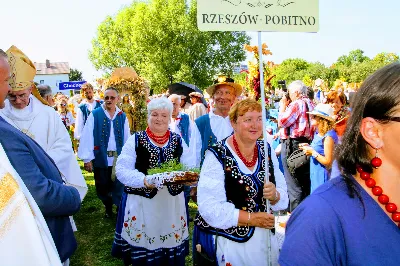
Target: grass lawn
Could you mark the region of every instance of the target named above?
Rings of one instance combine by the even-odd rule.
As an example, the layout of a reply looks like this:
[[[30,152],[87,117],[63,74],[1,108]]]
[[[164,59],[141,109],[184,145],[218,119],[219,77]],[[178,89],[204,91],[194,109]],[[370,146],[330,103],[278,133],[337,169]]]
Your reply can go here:
[[[114,258],[111,255],[111,249],[113,241],[115,228],[116,219],[104,219],[104,208],[100,200],[97,198],[94,183],[93,174],[86,172],[83,168],[83,164],[80,160],[80,165],[89,188],[88,192],[82,204],[81,210],[74,217],[78,230],[75,234],[78,242],[78,248],[70,260],[70,266],[115,266],[123,265],[122,261]],[[194,203],[189,203],[191,218],[195,215],[197,208]],[[191,246],[190,249],[190,254],[186,259],[186,265],[192,265],[192,257]],[[193,228],[193,223],[190,223],[190,245],[191,243]]]

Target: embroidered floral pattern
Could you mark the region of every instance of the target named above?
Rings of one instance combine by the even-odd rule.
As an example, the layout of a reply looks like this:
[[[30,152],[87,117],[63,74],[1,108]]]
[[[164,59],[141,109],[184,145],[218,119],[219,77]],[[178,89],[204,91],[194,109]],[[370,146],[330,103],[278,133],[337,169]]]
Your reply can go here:
[[[137,220],[136,216],[130,216],[132,217],[128,217],[128,219],[124,221],[124,226],[123,230],[125,230],[127,234],[133,242],[137,243],[144,237],[149,244],[153,244],[155,241],[155,237],[149,237],[144,230],[145,226],[146,225],[142,224],[139,225],[136,221]]]
[[[140,225],[136,222],[137,220],[136,216],[132,216],[127,218],[124,222],[123,226],[124,226],[123,230],[125,230],[127,234],[133,242],[138,243],[144,237],[149,244],[155,243],[156,237],[152,237],[148,236],[144,230],[146,224],[140,224]],[[160,235],[160,240],[164,243],[167,239],[174,238],[177,244],[183,242],[183,236],[187,230],[187,223],[184,217],[181,215],[180,226],[178,227],[172,223],[171,228],[171,232],[165,235]]]
[[[173,236],[175,239],[176,243],[178,243],[182,242],[183,239],[182,238],[184,234],[187,229],[187,224],[185,219],[182,215],[181,218],[181,225],[178,229],[173,223],[171,227],[172,229],[172,231],[166,235],[160,236],[160,240],[163,242],[164,242],[168,239],[172,238]]]

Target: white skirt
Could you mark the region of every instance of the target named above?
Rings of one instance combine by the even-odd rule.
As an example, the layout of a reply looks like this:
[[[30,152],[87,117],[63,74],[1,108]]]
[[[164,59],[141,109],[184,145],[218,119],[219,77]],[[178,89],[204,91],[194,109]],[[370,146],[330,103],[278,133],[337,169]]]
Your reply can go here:
[[[173,248],[182,244],[189,237],[188,230],[188,224],[186,220],[186,213],[185,202],[183,192],[176,196],[172,196],[166,187],[162,189],[151,199],[136,195],[129,194],[127,198],[124,217],[124,223],[122,228],[121,237],[127,241],[130,245],[144,248],[149,250],[153,250],[161,248]]]
[[[243,243],[239,243],[228,239],[224,237],[218,236],[217,243],[217,257],[218,265],[223,266],[227,265],[240,266],[258,265],[259,266],[267,265],[267,253],[268,255],[267,246],[267,234],[268,230],[266,229],[256,227],[253,235],[247,242]],[[278,265],[278,261],[279,251],[278,243],[275,235],[271,234],[271,252],[272,265]]]

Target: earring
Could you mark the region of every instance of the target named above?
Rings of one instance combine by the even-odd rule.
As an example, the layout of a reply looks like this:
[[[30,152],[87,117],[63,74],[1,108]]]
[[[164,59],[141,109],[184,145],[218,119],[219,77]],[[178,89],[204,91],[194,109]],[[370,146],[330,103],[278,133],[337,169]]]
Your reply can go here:
[[[378,168],[382,165],[382,161],[378,156],[378,149],[376,149],[376,153],[374,158],[371,161],[372,168],[373,166],[376,170]]]

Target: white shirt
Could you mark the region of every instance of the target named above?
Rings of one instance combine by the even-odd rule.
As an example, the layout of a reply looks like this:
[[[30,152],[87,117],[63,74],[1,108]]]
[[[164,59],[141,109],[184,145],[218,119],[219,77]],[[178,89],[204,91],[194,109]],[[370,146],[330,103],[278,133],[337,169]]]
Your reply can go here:
[[[214,227],[222,229],[227,229],[238,225],[239,218],[239,209],[236,209],[235,205],[227,201],[225,186],[225,174],[221,164],[212,152],[207,151],[205,157],[202,168],[198,185],[198,193],[197,195],[199,211],[200,213],[207,223]],[[280,199],[275,205],[271,205],[271,209],[274,211],[282,210],[287,208],[289,202],[286,182],[282,173],[279,168],[279,163],[274,151],[271,151],[272,161],[274,168],[274,173],[276,184],[276,188],[280,195]],[[227,144],[228,147],[238,163],[238,166],[241,171],[246,174],[253,174],[256,168],[252,171],[250,171],[239,158],[231,147]]]
[[[67,127],[68,127],[74,124],[75,123],[75,119],[73,117],[72,113],[68,111],[67,112],[66,114],[59,113],[59,115],[61,119],[64,122],[65,121]]]
[[[195,123],[191,120],[189,118],[189,133],[188,131],[189,137],[189,152],[193,157],[195,162],[197,162],[197,154],[195,148],[196,150],[196,135],[193,133],[196,127]],[[173,132],[181,136],[182,137],[182,135],[178,126],[180,120],[175,120],[173,117],[169,125],[169,129]],[[177,118],[181,118],[182,113],[180,112],[177,117]],[[185,144],[187,143],[182,138],[182,139]]]
[[[82,133],[79,147],[78,152],[78,157],[82,159],[86,163],[90,162],[95,158],[94,151],[94,136],[93,132],[94,128],[94,118],[92,112],[88,118]],[[107,151],[117,151],[114,132],[113,128],[113,124],[111,121],[110,126],[109,143],[108,141]],[[123,144],[127,141],[130,136],[130,132],[129,123],[127,119],[125,119],[124,128],[124,137]],[[102,108],[107,118],[113,121],[121,110],[117,106],[113,117],[111,118],[108,112],[105,109],[103,104],[101,108]],[[108,166],[113,166],[114,157],[107,157],[108,162]]]
[[[85,124],[83,116],[83,114],[80,108],[77,108],[76,116],[76,121],[74,134],[74,138],[78,140],[79,140],[82,134]],[[87,102],[87,100],[82,100],[84,101],[80,102],[86,104],[88,110],[91,112],[93,111],[97,103],[96,100],[91,103]]]
[[[219,141],[229,136],[233,133],[233,129],[231,125],[231,123],[228,116],[224,118],[224,117],[214,114],[213,110],[212,109],[209,113],[210,122],[211,130],[217,139],[217,141]],[[199,168],[202,155],[201,153],[202,145],[202,141],[200,132],[197,126],[196,125],[194,132],[195,138],[196,140],[197,164],[196,164]]]
[[[194,121],[195,120],[199,117],[203,115],[207,114],[207,110],[204,104],[202,103],[197,103],[193,105],[192,105],[190,109],[189,110],[189,115],[190,119]]]

